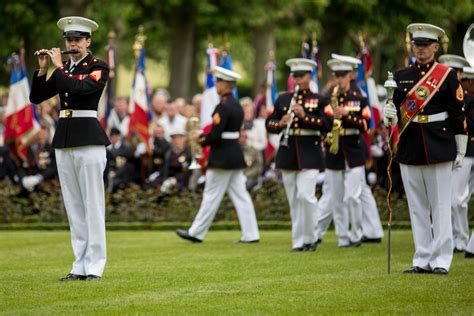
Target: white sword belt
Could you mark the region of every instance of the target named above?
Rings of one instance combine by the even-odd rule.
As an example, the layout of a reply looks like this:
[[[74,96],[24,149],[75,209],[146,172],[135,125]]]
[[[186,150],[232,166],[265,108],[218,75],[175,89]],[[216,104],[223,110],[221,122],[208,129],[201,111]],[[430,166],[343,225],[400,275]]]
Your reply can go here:
[[[342,136],[360,135],[360,130],[355,128],[343,128],[340,132],[339,134]]]
[[[230,140],[238,139],[240,135],[241,134],[237,131],[233,132],[224,132],[221,134],[221,138],[223,139]]]
[[[62,118],[87,118],[85,117],[97,118],[97,111],[91,110],[61,110],[59,114],[59,117]]]
[[[443,112],[439,113],[430,115],[418,115],[413,118],[413,122],[424,124],[428,123],[435,122],[443,121],[449,117],[448,112]]]
[[[318,130],[304,129],[289,129],[289,136],[320,136],[321,134],[322,133]]]

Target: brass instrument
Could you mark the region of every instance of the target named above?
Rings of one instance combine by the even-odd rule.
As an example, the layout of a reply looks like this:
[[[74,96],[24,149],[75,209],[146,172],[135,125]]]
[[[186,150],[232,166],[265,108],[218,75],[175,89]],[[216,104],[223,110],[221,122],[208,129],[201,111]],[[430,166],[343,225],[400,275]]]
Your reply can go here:
[[[190,146],[191,153],[192,159],[191,163],[188,168],[190,170],[194,170],[202,168],[198,162],[198,161],[202,156],[201,152],[201,148],[200,144],[195,141],[194,138],[195,131],[199,130],[200,121],[198,117],[190,117],[188,123],[187,127],[188,133],[188,138]]]
[[[329,141],[330,145],[329,152],[334,155],[338,153],[339,147],[339,135],[341,131],[342,125],[342,121],[339,119],[335,118],[333,122],[333,126],[331,131],[329,135]],[[338,97],[339,85],[336,85],[333,89],[331,95],[331,105],[334,110],[339,106],[338,99]]]
[[[296,100],[299,90],[299,85],[295,85],[294,91],[288,110],[286,114],[289,114],[291,117],[290,121],[287,125],[280,143],[280,145],[284,147],[288,147],[289,131],[291,127],[293,120],[295,114],[292,112],[294,103],[296,102]]]

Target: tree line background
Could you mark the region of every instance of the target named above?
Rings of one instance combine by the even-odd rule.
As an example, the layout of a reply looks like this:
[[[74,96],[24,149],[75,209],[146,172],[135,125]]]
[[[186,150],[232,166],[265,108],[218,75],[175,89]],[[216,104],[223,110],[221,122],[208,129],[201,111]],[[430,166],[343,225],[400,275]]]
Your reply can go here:
[[[93,35],[92,52],[101,59],[105,54],[104,48],[108,42],[107,33],[113,29],[117,35],[115,43],[117,48],[116,64],[132,70],[134,62],[132,45],[139,26],[143,26],[147,39],[145,45],[148,58],[165,67],[162,73],[147,73],[147,77],[162,76],[162,85],[168,89],[173,97],[183,96],[188,98],[201,91],[206,62],[205,50],[210,39],[217,49],[229,45],[235,68],[244,75],[239,85],[242,95],[254,94],[265,77],[264,67],[269,58],[269,51],[275,51],[279,91],[285,89],[288,70],[284,63],[287,58],[300,57],[302,37],[307,36],[310,40],[314,32],[317,36],[323,68],[323,82],[329,73],[326,63],[332,52],[355,56],[359,48],[358,35],[360,31],[366,34],[374,62],[374,76],[377,82],[385,80],[386,71],[402,67],[406,56],[405,31],[408,24],[415,22],[432,23],[445,29],[450,40],[448,53],[463,55],[462,48],[463,37],[470,24],[474,22],[474,5],[472,0],[428,0],[268,0],[264,1],[254,0],[84,0],[67,1],[4,0],[0,6],[0,55],[4,59],[0,71],[0,86],[8,87],[9,71],[6,61],[9,55],[23,46],[26,50],[26,63],[30,77],[36,66],[36,59],[32,53],[39,48],[64,47],[64,42],[56,23],[61,16],[76,15],[91,18],[99,23],[100,27]]]

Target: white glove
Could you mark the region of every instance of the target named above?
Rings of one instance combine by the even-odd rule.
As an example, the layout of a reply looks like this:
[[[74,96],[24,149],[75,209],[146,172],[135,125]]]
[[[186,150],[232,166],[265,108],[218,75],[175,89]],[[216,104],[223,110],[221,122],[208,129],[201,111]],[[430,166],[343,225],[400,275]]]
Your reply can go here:
[[[468,139],[468,135],[459,134],[455,135],[455,139],[457,151],[457,155],[453,164],[453,169],[460,168],[462,165],[464,157],[465,157]]]
[[[22,184],[24,188],[30,192],[31,192],[34,190],[35,186],[39,184],[43,179],[44,178],[40,175],[39,174],[35,175],[22,177]]]
[[[138,144],[134,153],[134,156],[137,158],[141,156],[147,152],[147,148],[145,143],[142,142],[138,143]]]
[[[387,102],[385,106],[384,105],[383,116],[383,120],[385,125],[388,126],[392,126],[396,125],[398,121],[397,112],[395,105],[391,102]],[[391,125],[389,124],[391,121]]]

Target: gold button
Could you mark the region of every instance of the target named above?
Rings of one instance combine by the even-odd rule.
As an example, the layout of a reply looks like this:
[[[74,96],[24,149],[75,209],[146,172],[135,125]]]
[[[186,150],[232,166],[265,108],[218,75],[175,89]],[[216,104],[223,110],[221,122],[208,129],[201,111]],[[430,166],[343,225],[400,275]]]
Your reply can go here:
[[[66,96],[64,97],[68,97],[68,93],[66,91],[64,95]]]
[[[424,108],[420,110],[420,112],[424,112]]]
[[[67,70],[65,70],[65,73],[69,73],[69,71]]]
[[[317,119],[317,123],[320,123],[321,121],[321,119]]]
[[[96,60],[98,59],[94,59],[94,62],[98,61]]]
[[[421,71],[421,75],[425,75],[425,71]]]
[[[68,103],[66,102],[64,102],[64,106],[68,106]]]
[[[407,90],[407,88],[404,88],[404,92],[408,91]]]
[[[69,77],[72,77],[74,75],[70,74],[69,73]]]
[[[446,128],[444,126],[442,130],[445,131],[446,131]]]
[[[87,66],[87,62],[85,62],[84,61],[83,66]]]
[[[299,120],[298,116],[297,118],[296,116],[294,120],[296,121],[294,122],[296,122],[300,121]]]
[[[299,124],[298,126],[298,123],[294,123],[294,127],[297,128],[298,128]]]
[[[314,122],[315,120],[315,118],[311,118],[311,122]]]

